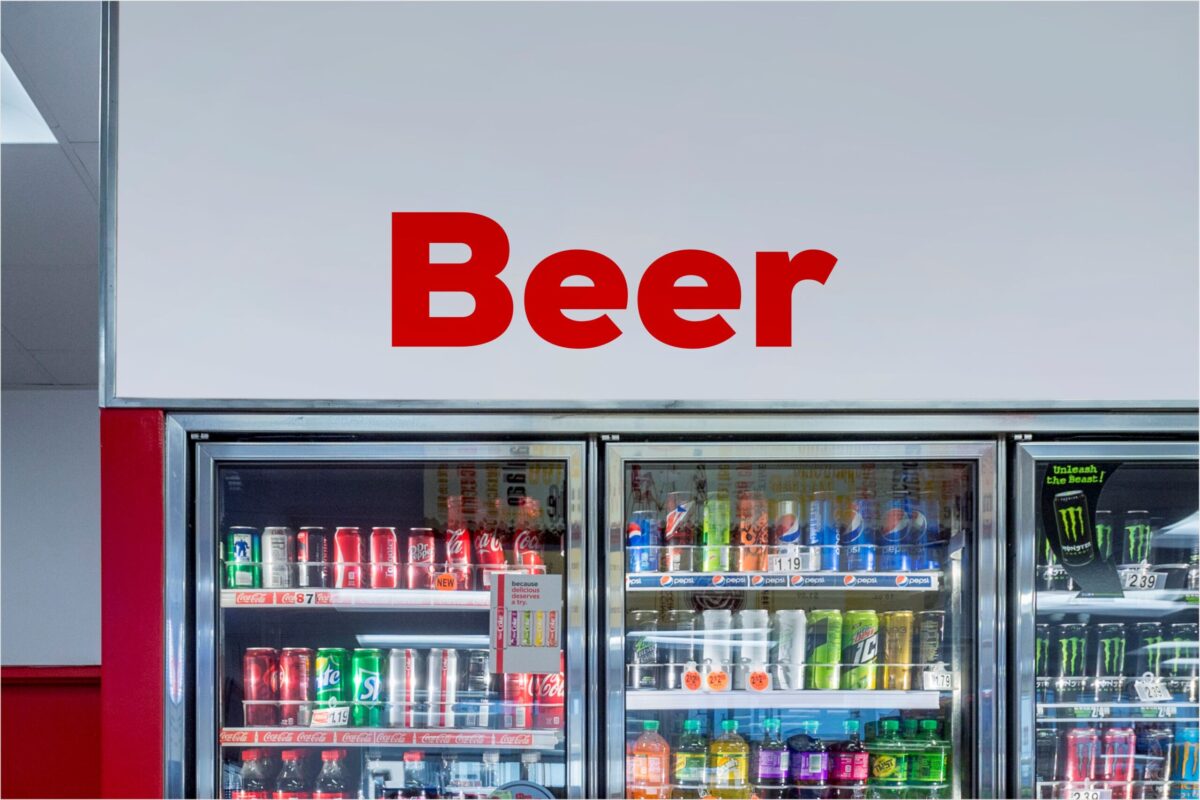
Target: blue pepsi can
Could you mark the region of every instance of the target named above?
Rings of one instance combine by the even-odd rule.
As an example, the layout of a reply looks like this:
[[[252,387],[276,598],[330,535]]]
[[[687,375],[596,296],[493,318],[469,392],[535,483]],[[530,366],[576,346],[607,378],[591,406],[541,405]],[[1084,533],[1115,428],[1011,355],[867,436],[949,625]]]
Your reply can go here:
[[[871,496],[865,493],[849,503],[844,509],[838,521],[838,542],[845,554],[844,567],[847,571],[857,572],[876,571],[876,548],[875,503]]]
[[[656,513],[649,511],[633,511],[627,527],[627,569],[629,573],[657,571],[661,544],[661,530]]]
[[[912,508],[909,527],[912,557],[912,570],[938,570],[942,568],[946,543],[946,538],[941,527],[941,504],[939,495],[934,492],[921,492]]]
[[[856,572],[872,572],[876,570],[877,554],[878,547],[873,544],[857,544],[844,547],[846,555],[845,561],[847,571]]]
[[[838,539],[837,523],[835,517],[835,496],[831,491],[816,491],[809,504],[809,523],[806,533],[806,545],[819,548],[820,558],[820,571],[842,571],[841,548]]]
[[[881,571],[908,571],[912,569],[912,548],[910,544],[910,526],[913,507],[910,494],[902,489],[893,493],[884,510],[879,531],[879,567]]]

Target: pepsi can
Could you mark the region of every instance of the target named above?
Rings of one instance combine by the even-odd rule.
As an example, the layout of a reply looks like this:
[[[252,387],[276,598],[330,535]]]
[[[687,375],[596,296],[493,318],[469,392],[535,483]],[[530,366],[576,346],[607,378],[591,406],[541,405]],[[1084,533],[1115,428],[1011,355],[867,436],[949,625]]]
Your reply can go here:
[[[912,570],[938,570],[942,568],[943,560],[943,552],[946,544],[941,522],[942,516],[942,506],[939,493],[931,491],[923,491],[918,494],[911,510],[909,530]]]
[[[627,572],[632,573],[657,571],[659,560],[658,556],[661,543],[661,532],[656,513],[642,510],[632,512],[627,529]]]
[[[819,561],[821,571],[842,571],[842,559],[836,522],[834,517],[836,501],[834,493],[827,491],[816,491],[809,504],[809,522],[806,541],[809,546],[818,549],[820,554]]]
[[[838,528],[838,541],[845,554],[844,565],[846,570],[852,572],[866,572],[875,571],[877,547],[875,543],[876,534],[874,498],[865,492],[848,505],[848,513]]]
[[[903,490],[898,490],[893,492],[883,511],[879,532],[879,570],[889,572],[908,571],[912,569],[910,544],[911,522],[913,507],[909,493]]]

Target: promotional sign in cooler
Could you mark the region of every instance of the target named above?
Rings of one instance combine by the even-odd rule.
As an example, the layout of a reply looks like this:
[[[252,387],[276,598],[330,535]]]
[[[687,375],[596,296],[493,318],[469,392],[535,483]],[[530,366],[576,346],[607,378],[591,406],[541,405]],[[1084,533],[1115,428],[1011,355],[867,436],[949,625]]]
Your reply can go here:
[[[1196,443],[1141,443],[1051,443],[1022,445],[1019,451],[1016,507],[1017,581],[1021,598],[1031,598],[1033,614],[1017,615],[1016,654],[1018,723],[1014,739],[1015,787],[1022,797],[1134,799],[1198,797],[1200,790],[1197,762],[1200,745],[1200,605],[1200,526],[1198,516]]]

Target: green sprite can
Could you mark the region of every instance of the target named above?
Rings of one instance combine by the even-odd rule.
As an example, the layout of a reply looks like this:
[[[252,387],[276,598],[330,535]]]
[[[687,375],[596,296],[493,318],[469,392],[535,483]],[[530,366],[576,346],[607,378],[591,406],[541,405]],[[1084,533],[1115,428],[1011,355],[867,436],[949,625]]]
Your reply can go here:
[[[730,570],[730,531],[731,509],[729,498],[725,492],[713,492],[706,500],[703,507],[702,534],[702,572],[724,572]]]
[[[840,665],[842,634],[842,613],[838,610],[827,609],[809,611],[805,645],[806,657],[806,689],[840,689]]]
[[[384,653],[379,648],[354,649],[352,660],[352,692],[351,725],[359,727],[383,727],[383,698],[382,694],[386,668]]]
[[[224,540],[224,559],[227,588],[233,589],[261,587],[261,542],[259,533],[255,528],[235,526],[227,529]]]
[[[317,651],[315,658],[316,690],[316,704],[318,708],[327,708],[348,705],[351,696],[349,674],[350,668],[350,656],[345,648],[322,648]]]
[[[878,661],[879,619],[877,612],[870,610],[855,610],[845,612],[842,631],[841,658],[843,669],[841,677],[841,689],[870,690],[876,688],[876,669]]]

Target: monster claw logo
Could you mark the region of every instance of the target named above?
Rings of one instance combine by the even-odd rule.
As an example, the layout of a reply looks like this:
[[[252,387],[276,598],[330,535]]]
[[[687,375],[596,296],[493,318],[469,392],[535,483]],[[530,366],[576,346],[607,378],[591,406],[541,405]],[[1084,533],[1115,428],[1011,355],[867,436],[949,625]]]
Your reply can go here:
[[[1059,668],[1061,673],[1066,676],[1082,675],[1084,654],[1086,643],[1086,637],[1078,636],[1064,636],[1058,640],[1059,646]]]
[[[1125,536],[1125,563],[1135,563],[1148,562],[1151,548],[1152,530],[1149,524],[1138,522],[1139,523],[1126,524],[1124,528]]]
[[[1088,509],[1086,497],[1081,490],[1073,490],[1055,495],[1053,504],[1061,554],[1064,563],[1071,566],[1082,566],[1092,562],[1095,556],[1093,533],[1088,524]]]
[[[1035,670],[1038,675],[1046,674],[1048,666],[1050,643],[1047,637],[1036,638],[1035,647]]]
[[[1111,637],[1100,640],[1101,650],[1102,668],[1105,675],[1121,675],[1123,671],[1125,658],[1125,641],[1123,637]]]
[[[1070,506],[1058,510],[1060,521],[1060,529],[1064,534],[1064,538],[1073,543],[1078,541],[1086,524],[1082,514],[1084,509],[1080,506]]]

